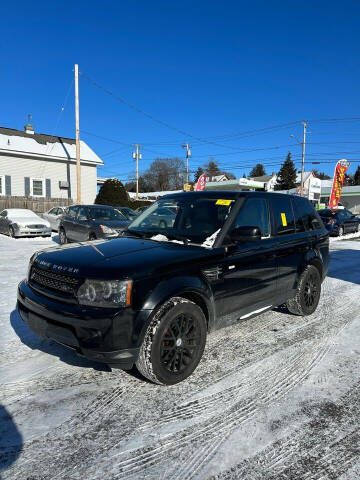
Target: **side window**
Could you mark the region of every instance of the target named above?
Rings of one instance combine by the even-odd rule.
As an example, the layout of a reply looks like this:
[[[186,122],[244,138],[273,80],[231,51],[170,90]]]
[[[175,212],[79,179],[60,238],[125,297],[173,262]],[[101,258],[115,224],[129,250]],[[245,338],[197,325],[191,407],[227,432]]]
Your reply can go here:
[[[244,226],[251,226],[260,228],[262,237],[270,235],[269,218],[269,214],[267,201],[263,198],[258,197],[256,198],[248,198],[245,203],[242,207],[234,224],[234,228]]]
[[[303,223],[307,231],[311,230],[322,229],[322,223],[320,218],[315,209],[307,199],[298,197],[294,199],[297,209],[300,212]]]
[[[86,208],[82,207],[80,207],[78,213],[78,219],[81,220],[87,220],[87,216],[88,217]]]
[[[56,215],[57,211],[57,208],[56,207],[52,208],[49,212],[49,214]]]
[[[68,214],[71,218],[75,218],[77,214],[77,212],[79,208],[80,207],[69,207],[68,210]]]
[[[305,232],[306,230],[304,221],[301,209],[301,204],[300,206],[296,199],[293,199],[292,202],[295,220],[296,233],[297,232]]]
[[[291,234],[295,233],[295,224],[293,212],[291,203],[291,199],[285,196],[283,197],[275,197],[271,199],[273,216],[275,229],[275,233],[278,235],[282,235]]]

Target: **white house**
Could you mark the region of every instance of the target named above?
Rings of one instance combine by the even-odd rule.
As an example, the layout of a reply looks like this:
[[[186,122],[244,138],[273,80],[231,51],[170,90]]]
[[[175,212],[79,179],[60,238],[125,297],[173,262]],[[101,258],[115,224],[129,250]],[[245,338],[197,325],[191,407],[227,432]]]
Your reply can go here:
[[[71,199],[76,201],[77,195],[76,160],[76,143],[74,139],[59,137],[43,134],[35,133],[33,126],[28,123],[23,131],[9,128],[0,127],[0,196],[36,197],[41,198]],[[80,141],[81,173],[82,203],[93,203],[97,193],[97,166],[104,165],[102,161],[84,141]]]
[[[273,191],[275,186],[277,182],[277,174],[275,173],[270,174],[272,175],[265,175],[257,177],[251,177],[250,180],[257,182],[262,182],[263,184],[263,188],[267,191]]]
[[[304,194],[311,200],[315,200],[320,201],[321,189],[322,181],[318,178],[311,172],[304,172],[303,182],[304,184]],[[301,187],[301,173],[297,173],[296,182]]]

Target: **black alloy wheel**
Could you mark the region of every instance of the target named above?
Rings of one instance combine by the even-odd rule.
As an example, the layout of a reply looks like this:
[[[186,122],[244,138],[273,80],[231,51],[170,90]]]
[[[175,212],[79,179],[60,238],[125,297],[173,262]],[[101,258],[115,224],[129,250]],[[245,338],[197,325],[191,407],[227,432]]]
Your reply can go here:
[[[295,297],[292,298],[285,303],[289,311],[294,314],[303,316],[310,315],[315,312],[319,302],[321,293],[321,279],[319,271],[314,265],[309,265],[302,274],[299,280]]]
[[[197,351],[201,348],[201,336],[200,327],[196,321],[191,315],[182,313],[173,319],[168,328],[163,335],[160,344],[160,355],[162,364],[170,373],[181,373],[191,364]]]
[[[207,330],[206,319],[202,310],[198,305],[185,298],[173,297],[158,309],[148,327],[136,362],[136,366],[140,373],[153,382],[164,385],[173,385],[180,382],[190,376],[200,362],[205,347]]]
[[[93,233],[92,232],[89,236],[89,241],[97,240],[96,239],[96,235]]]

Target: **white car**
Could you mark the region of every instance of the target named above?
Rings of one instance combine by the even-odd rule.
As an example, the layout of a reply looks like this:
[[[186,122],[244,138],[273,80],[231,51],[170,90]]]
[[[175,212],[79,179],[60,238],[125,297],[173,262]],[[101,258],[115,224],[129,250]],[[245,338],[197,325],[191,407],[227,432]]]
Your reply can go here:
[[[50,223],[46,220],[40,217],[32,211],[28,209],[5,209],[0,214],[0,233],[6,234],[12,237],[37,236],[51,236],[51,230]]]
[[[66,207],[60,207],[62,206],[58,207],[54,207],[47,212],[43,214],[43,218],[49,222],[51,227],[53,231],[58,231],[61,217],[64,213]]]

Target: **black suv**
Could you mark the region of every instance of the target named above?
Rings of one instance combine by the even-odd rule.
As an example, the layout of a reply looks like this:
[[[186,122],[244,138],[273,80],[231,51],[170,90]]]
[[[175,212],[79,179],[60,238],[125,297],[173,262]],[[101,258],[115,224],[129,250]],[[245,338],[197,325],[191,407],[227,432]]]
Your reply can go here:
[[[100,238],[110,238],[117,237],[131,222],[117,209],[110,206],[102,205],[75,205],[67,208],[61,218],[58,231],[59,231],[60,243],[64,244],[70,241],[81,241],[94,240]]]
[[[311,315],[318,306],[322,282],[328,270],[329,258],[329,244],[328,233],[317,213],[306,198],[273,193],[237,192],[204,192],[180,193],[163,197],[141,214],[119,238],[108,241],[98,240],[85,245],[70,245],[50,249],[36,254],[31,258],[27,279],[21,282],[18,289],[18,311],[33,331],[70,347],[89,359],[107,363],[113,368],[131,369],[134,364],[145,377],[159,384],[174,384],[186,378],[194,371],[202,356],[208,332],[227,324],[251,317],[283,304],[295,315]],[[165,228],[151,219],[164,205],[174,212],[175,220]]]

